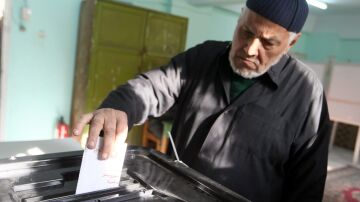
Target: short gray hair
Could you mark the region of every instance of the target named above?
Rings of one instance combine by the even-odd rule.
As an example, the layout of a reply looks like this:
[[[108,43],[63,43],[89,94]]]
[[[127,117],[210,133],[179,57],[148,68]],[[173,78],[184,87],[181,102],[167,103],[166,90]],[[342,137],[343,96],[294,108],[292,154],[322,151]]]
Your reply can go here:
[[[289,32],[289,38],[288,42],[289,44],[294,40],[297,35],[297,33],[293,32]]]
[[[288,44],[289,44],[294,40],[297,35],[298,34],[294,32],[290,32],[289,30],[288,34],[289,32],[289,37]],[[240,12],[239,21],[240,19],[244,14],[246,12],[249,10],[249,9],[245,6],[241,8],[241,14]]]

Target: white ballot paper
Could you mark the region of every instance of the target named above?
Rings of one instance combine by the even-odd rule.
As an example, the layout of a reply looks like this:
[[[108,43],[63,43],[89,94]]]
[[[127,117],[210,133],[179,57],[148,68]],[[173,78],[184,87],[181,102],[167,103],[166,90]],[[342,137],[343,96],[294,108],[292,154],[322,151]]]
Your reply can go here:
[[[76,190],[76,194],[78,194],[90,192],[105,189],[117,187],[119,186],[120,179],[126,151],[127,144],[122,142],[115,146],[116,152],[109,156],[108,160],[98,160],[98,153],[100,145],[102,145],[103,139],[102,137],[99,137],[97,142],[96,149],[91,149],[85,148],[83,155],[77,186]]]

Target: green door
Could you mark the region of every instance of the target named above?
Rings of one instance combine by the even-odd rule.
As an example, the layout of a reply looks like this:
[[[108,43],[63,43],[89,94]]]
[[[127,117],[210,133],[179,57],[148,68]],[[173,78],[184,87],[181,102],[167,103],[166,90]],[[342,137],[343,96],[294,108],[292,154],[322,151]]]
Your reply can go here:
[[[94,58],[95,63],[92,67],[94,72],[91,75],[91,79],[89,83],[89,89],[92,91],[89,91],[88,103],[91,111],[92,110],[96,109],[106,97],[110,91],[115,89],[118,85],[124,83],[128,80],[134,77],[138,72],[141,62],[141,58],[137,55],[120,49],[108,48],[98,48],[95,53]]]
[[[187,19],[185,18],[154,12],[150,12],[148,15],[148,19],[146,28],[145,39],[145,44],[143,60],[142,71],[146,71],[164,64],[168,63],[169,59],[184,50],[185,43],[186,39],[187,27]]]
[[[87,96],[87,111],[92,111],[98,107],[102,100],[106,97],[108,93],[119,85],[134,77],[139,72],[142,61],[142,56],[144,44],[144,37],[147,13],[145,11],[115,3],[99,1],[96,7],[94,30],[94,37],[92,43],[91,57]]]
[[[184,50],[187,28],[187,19],[175,16],[159,13],[148,13],[148,20],[146,29],[145,42],[145,48],[147,53],[152,55],[161,56],[173,56],[179,52]]]

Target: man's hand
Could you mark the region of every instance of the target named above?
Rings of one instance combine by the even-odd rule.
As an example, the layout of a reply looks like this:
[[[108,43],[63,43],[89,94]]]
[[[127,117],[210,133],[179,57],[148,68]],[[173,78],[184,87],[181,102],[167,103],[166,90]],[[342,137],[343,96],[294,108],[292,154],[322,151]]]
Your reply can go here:
[[[100,148],[99,155],[101,159],[107,159],[111,153],[114,145],[119,141],[124,142],[127,136],[128,128],[128,124],[127,115],[125,112],[108,108],[103,108],[105,109],[100,109],[88,114],[82,115],[80,119],[76,124],[73,130],[73,135],[79,135],[82,133],[83,129],[86,124],[90,124],[89,134],[87,142],[87,147],[90,149],[94,149],[96,145],[97,139],[102,129],[104,132],[104,143]]]

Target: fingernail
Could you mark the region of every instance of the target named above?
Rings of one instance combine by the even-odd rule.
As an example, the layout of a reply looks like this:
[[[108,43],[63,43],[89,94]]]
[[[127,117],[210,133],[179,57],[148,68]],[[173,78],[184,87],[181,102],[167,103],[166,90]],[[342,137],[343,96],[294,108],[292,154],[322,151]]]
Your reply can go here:
[[[88,143],[88,147],[89,147],[93,148],[94,146],[94,142],[93,141],[89,141]]]
[[[73,132],[74,135],[78,135],[79,131],[76,129],[74,129]]]
[[[103,153],[102,155],[102,159],[107,159],[108,155],[108,153]]]

